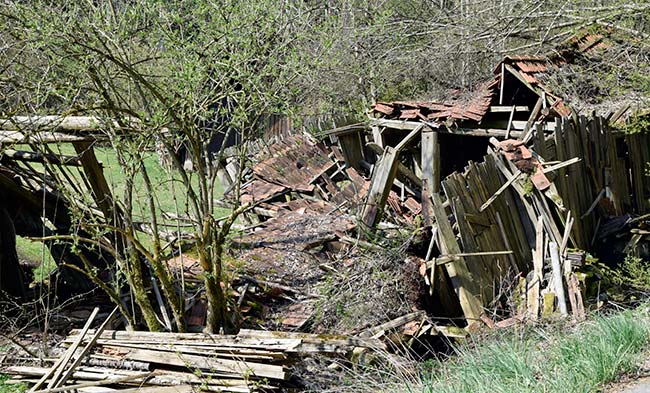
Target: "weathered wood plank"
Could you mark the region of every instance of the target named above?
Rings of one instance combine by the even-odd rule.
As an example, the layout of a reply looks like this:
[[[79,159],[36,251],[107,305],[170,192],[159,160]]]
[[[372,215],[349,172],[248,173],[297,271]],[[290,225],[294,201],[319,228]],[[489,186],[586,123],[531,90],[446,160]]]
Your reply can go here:
[[[341,150],[347,164],[357,170],[361,170],[361,162],[363,159],[363,146],[361,142],[361,136],[357,133],[347,133],[349,134],[340,135],[338,139]]]
[[[283,366],[273,365],[251,362],[212,358],[201,356],[167,352],[161,352],[153,350],[134,349],[128,352],[124,357],[132,360],[183,367],[187,367],[190,369],[214,370],[234,375],[248,375],[263,378],[270,378],[282,380],[286,378],[286,372]]]
[[[551,258],[552,268],[552,277],[553,281],[552,286],[555,294],[557,298],[558,308],[562,316],[568,315],[565,294],[563,285],[561,264],[559,251],[557,242],[549,242],[549,249]]]
[[[362,214],[362,222],[369,227],[373,227],[380,217],[391,189],[396,173],[397,166],[396,163],[398,151],[388,145],[380,161],[375,167],[372,176],[370,188]]]
[[[464,314],[468,322],[478,320],[483,311],[481,301],[476,295],[478,292],[474,280],[469,272],[464,257],[456,261],[444,265],[459,299]],[[432,195],[434,213],[439,232],[441,236],[441,246],[443,253],[450,254],[460,254],[461,252],[446,214],[444,210],[440,196],[437,194]]]

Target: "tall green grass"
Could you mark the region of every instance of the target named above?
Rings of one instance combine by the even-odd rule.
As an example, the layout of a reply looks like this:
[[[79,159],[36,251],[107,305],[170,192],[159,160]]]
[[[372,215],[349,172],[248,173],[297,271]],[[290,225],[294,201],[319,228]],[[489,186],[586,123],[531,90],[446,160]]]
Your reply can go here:
[[[436,364],[429,373],[424,375],[419,391],[435,393],[468,392],[474,393],[491,392],[515,393],[524,392],[594,392],[605,384],[614,380],[620,375],[631,371],[639,364],[641,355],[650,341],[650,321],[646,311],[641,309],[604,317],[600,316],[583,324],[567,334],[561,329],[539,329],[523,338],[515,335],[507,335],[475,348],[460,348],[456,358]]]
[[[560,322],[499,331],[473,338],[466,343],[456,346],[454,355],[443,360],[426,361],[415,367],[397,360],[390,354],[379,354],[378,359],[368,365],[351,370],[342,383],[328,391],[370,393],[378,392],[423,393],[525,393],[529,392],[576,393],[596,392],[606,384],[615,380],[621,375],[635,370],[641,363],[644,356],[650,356],[650,318],[648,306],[608,316],[599,316],[575,326]]]
[[[1,374],[0,375],[0,393],[21,393],[27,391],[27,387],[24,383],[18,384],[7,384],[6,381],[8,377]]]

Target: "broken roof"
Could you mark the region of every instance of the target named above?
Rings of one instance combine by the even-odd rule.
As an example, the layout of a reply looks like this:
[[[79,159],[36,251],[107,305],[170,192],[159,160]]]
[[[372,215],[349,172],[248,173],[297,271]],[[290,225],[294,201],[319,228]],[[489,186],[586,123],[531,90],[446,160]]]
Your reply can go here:
[[[493,68],[494,79],[484,84],[472,93],[470,100],[445,102],[427,101],[409,101],[379,102],[373,106],[373,112],[381,117],[403,120],[428,121],[473,121],[480,123],[492,104],[497,102],[502,84],[503,72],[509,72],[540,97],[545,95],[551,112],[562,117],[570,116],[571,111],[566,102],[571,98],[562,83],[553,83],[551,76],[568,65],[574,65],[581,60],[585,59],[596,62],[603,62],[602,54],[609,49],[629,42],[617,39],[613,29],[599,29],[583,29],[576,33],[545,55],[507,55]],[[587,72],[593,73],[591,69]]]
[[[498,80],[494,80],[483,84],[474,92],[469,100],[457,100],[444,102],[430,101],[407,101],[379,102],[374,105],[373,110],[378,113],[391,118],[397,118],[403,120],[444,121],[448,120],[461,121],[469,120],[470,121],[480,122],[488,110],[494,96],[497,94]]]

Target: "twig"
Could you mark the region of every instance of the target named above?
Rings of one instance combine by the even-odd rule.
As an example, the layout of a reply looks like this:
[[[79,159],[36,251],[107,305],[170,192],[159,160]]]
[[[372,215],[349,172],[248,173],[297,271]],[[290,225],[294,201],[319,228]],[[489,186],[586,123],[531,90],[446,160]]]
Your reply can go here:
[[[32,352],[22,344],[15,339],[15,336],[9,336],[3,333],[0,333],[0,335],[10,341],[17,346],[22,350],[34,358],[38,358],[40,357],[36,354]]]

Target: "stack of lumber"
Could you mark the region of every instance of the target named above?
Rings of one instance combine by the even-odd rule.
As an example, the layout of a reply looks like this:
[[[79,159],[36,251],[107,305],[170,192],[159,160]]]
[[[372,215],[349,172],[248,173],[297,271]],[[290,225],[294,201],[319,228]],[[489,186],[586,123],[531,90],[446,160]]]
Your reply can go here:
[[[377,339],[251,330],[242,330],[236,335],[224,335],[193,333],[166,333],[82,330],[73,331],[61,344],[64,354],[51,368],[26,366],[11,366],[3,368],[1,372],[12,376],[10,382],[36,384],[31,391],[55,392],[60,391],[122,391],[179,392],[194,391],[243,392],[276,390],[284,386],[289,378],[288,367],[301,357],[310,354],[343,355],[357,348],[377,349],[386,347]],[[93,348],[87,354],[69,349],[89,345]],[[65,383],[51,383],[61,374],[70,376]],[[69,368],[61,367],[65,358],[74,359]]]

